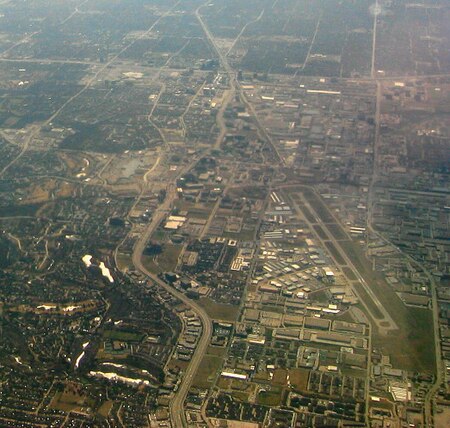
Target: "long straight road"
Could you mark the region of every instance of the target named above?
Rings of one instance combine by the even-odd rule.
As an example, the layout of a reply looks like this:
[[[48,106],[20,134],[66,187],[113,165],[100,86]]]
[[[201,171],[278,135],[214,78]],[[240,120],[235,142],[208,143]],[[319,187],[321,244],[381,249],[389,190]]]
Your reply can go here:
[[[199,7],[195,12],[196,17],[201,26],[203,31],[212,47],[216,52],[221,64],[227,75],[229,80],[230,88],[226,98],[224,96],[224,102],[222,106],[222,116],[227,106],[236,94],[238,95],[254,119],[260,137],[265,141],[276,156],[278,161],[283,165],[284,161],[272,139],[260,121],[252,105],[248,102],[242,89],[237,80],[235,70],[230,65],[226,56],[222,52],[218,46],[214,37],[201,16],[200,11],[207,3],[204,5]],[[220,115],[218,115],[219,122],[222,120]]]

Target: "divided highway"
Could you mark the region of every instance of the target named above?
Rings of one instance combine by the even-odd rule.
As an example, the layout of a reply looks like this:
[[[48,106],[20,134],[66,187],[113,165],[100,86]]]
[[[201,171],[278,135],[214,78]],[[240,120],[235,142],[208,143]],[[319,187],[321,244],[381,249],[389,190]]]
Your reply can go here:
[[[202,323],[203,329],[202,334],[190,363],[185,372],[180,382],[175,397],[170,404],[170,415],[173,427],[179,428],[187,426],[184,410],[184,402],[195,375],[200,365],[209,345],[212,333],[212,324],[210,319],[205,310],[194,301],[190,299],[185,295],[163,281],[156,275],[148,271],[142,263],[142,255],[148,241],[170,208],[176,196],[176,190],[173,186],[167,196],[165,201],[155,213],[151,222],[136,244],[133,253],[132,260],[135,268],[143,273],[155,283],[181,301],[197,314]]]

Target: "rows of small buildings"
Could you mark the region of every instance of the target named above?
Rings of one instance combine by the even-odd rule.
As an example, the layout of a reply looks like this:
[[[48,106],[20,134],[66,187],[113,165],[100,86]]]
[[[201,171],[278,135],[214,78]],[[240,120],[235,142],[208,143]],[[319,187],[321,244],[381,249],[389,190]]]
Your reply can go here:
[[[334,80],[310,78],[305,80],[302,84],[286,82],[260,85],[249,84],[243,86],[259,116],[275,141],[287,165],[295,167],[303,178],[344,180],[362,184],[368,184],[372,158],[371,137],[374,127],[374,107],[373,86],[369,85],[356,89]]]

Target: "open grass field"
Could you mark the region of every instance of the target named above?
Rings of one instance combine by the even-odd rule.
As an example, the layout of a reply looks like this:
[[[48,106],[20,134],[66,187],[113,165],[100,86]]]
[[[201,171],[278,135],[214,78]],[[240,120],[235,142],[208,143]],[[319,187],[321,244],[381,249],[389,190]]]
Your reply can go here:
[[[421,370],[430,372],[435,370],[434,341],[432,322],[432,314],[430,310],[426,309],[406,307],[394,291],[378,273],[372,271],[371,264],[364,256],[358,245],[351,241],[342,241],[356,268],[365,277],[374,293],[398,326],[398,330],[394,331],[389,336],[380,336],[374,330],[374,346],[377,345],[392,357],[394,366],[414,371]],[[372,300],[364,297],[366,293],[361,286],[356,285],[357,289],[365,303],[369,305]],[[371,311],[376,315],[375,306],[370,306]]]
[[[351,240],[343,240],[345,241],[340,241],[339,245],[340,245],[354,266],[361,275],[367,280],[371,282],[382,279],[381,275],[377,273],[372,270],[372,264],[365,256],[362,249],[359,244]]]
[[[241,402],[245,402],[244,403],[248,402],[249,396],[249,394],[244,392],[238,391],[234,391],[232,394],[233,398]]]
[[[77,397],[73,396],[73,397],[64,396],[64,393],[58,392],[51,401],[50,406],[51,408],[63,411],[68,412],[81,409],[82,402],[78,402]]]
[[[339,314],[337,317],[338,320],[346,322],[355,322],[355,320],[352,316],[349,310],[348,310],[344,312]]]
[[[140,341],[142,340],[144,335],[142,333],[138,333],[123,331],[105,330],[102,336],[106,339],[122,341]]]
[[[142,262],[145,268],[149,271],[154,274],[158,274],[162,272],[162,271],[161,267],[157,264],[155,262],[153,258],[153,256],[147,256],[143,255],[142,258]]]
[[[290,382],[293,387],[298,391],[305,391],[307,390],[309,375],[309,370],[298,368],[299,369],[294,369],[289,371]]]
[[[130,255],[124,254],[118,254],[117,259],[118,269],[122,271],[125,271],[133,268],[132,258]]]
[[[171,359],[167,365],[167,368],[170,369],[178,369],[184,371],[186,370],[189,365],[189,362],[176,359]]]
[[[113,406],[114,402],[112,401],[107,401],[103,403],[102,404],[97,411],[97,413],[101,416],[105,418],[107,418]]]
[[[241,231],[237,233],[229,232],[224,232],[222,236],[227,238],[232,239],[243,241],[252,241],[254,238],[255,231],[253,230],[241,230]]]
[[[221,357],[210,355],[205,355],[202,360],[202,362],[194,378],[193,385],[200,388],[210,388],[218,371],[222,366],[223,360]]]
[[[225,347],[209,346],[207,350],[207,354],[213,356],[223,357],[226,355],[227,351],[227,350]]]
[[[347,235],[339,225],[335,223],[326,224],[328,229],[336,240],[339,240],[348,239],[348,237]]]
[[[437,413],[434,417],[434,424],[436,428],[444,428],[448,427],[448,422],[450,419],[450,408],[442,408],[442,412],[441,413]]]
[[[282,389],[280,388],[273,388],[272,390],[268,391],[262,391],[259,393],[257,398],[258,404],[264,405],[272,407],[278,406],[281,404],[282,396]]]
[[[324,303],[328,303],[329,301],[330,296],[326,289],[321,289],[323,290],[314,291],[310,293],[309,294],[310,297],[314,299],[314,301],[322,302]]]
[[[273,374],[272,382],[274,385],[287,386],[287,382],[288,370],[284,369],[276,369]]]
[[[68,412],[76,410],[80,410],[82,407],[86,405],[87,397],[83,391],[80,385],[75,383],[70,382],[65,385],[64,390],[56,393],[50,403],[51,408]]]
[[[205,207],[193,207],[188,210],[188,216],[194,218],[206,220],[208,219],[211,213],[213,206],[207,206]]]
[[[301,210],[307,220],[311,223],[316,223],[316,219],[309,209],[303,202],[295,201],[297,205]]]
[[[321,226],[317,225],[313,225],[313,227],[315,231],[319,237],[319,238],[323,240],[327,240],[328,238],[327,234],[325,232]]]
[[[228,378],[222,377],[220,377],[217,383],[217,386],[221,389],[225,390],[229,390],[231,388],[232,380]]]
[[[358,295],[368,308],[373,316],[374,317],[378,320],[383,319],[383,315],[372,299],[367,292],[362,284],[358,281],[354,281],[352,284],[358,294]]]
[[[208,298],[200,298],[199,303],[206,311],[211,318],[216,320],[220,320],[233,322],[236,321],[239,314],[239,307],[231,305],[219,304],[215,302]]]
[[[435,353],[432,315],[431,311],[427,309],[407,307],[403,305],[398,307],[398,312],[395,319],[399,324],[400,329],[387,336],[380,336],[375,333],[373,339],[373,347],[380,349],[391,356],[392,364],[397,367],[412,371],[435,372]]]
[[[374,328],[374,345],[380,348],[393,359],[393,366],[414,371],[424,371],[431,372],[435,370],[434,339],[432,324],[432,315],[430,310],[417,308],[406,307],[394,291],[378,273],[372,271],[370,262],[366,259],[358,245],[351,241],[341,241],[357,270],[362,274],[380,302],[398,326],[398,330],[393,331],[387,336],[381,335]],[[382,315],[360,283],[353,282],[360,296],[369,307],[374,316]]]
[[[163,247],[163,251],[162,254],[158,255],[156,259],[156,263],[163,272],[171,271],[175,270],[178,263],[178,258],[182,250],[182,246],[165,243]]]
[[[331,254],[334,258],[337,264],[338,263],[340,265],[345,265],[346,263],[342,256],[341,255],[338,251],[334,243],[330,241],[326,241],[325,244],[325,245],[327,249]]]
[[[342,268],[342,269],[345,275],[349,280],[356,281],[357,279],[356,275],[353,272],[350,268],[346,267]]]
[[[39,204],[51,201],[54,198],[67,198],[73,195],[76,188],[74,184],[66,182],[61,182],[54,179],[45,179],[45,180],[31,184],[27,190],[26,195],[20,202],[21,205],[35,204]]]

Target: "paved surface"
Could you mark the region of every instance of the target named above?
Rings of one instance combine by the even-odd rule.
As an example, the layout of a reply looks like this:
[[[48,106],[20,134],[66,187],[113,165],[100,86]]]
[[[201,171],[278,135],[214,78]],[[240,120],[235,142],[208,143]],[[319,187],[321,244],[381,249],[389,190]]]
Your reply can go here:
[[[142,262],[142,255],[146,245],[151,236],[169,210],[176,196],[176,190],[175,186],[171,186],[165,201],[154,214],[152,221],[142,235],[134,248],[132,260],[135,268],[143,273],[159,286],[163,288],[185,304],[198,316],[202,323],[203,329],[202,334],[190,363],[186,370],[180,383],[174,399],[170,402],[170,414],[172,423],[175,428],[187,426],[184,410],[184,402],[195,375],[199,367],[209,345],[212,333],[212,324],[210,319],[205,310],[194,301],[186,297],[185,295],[163,281],[158,277],[146,269]]]
[[[398,329],[397,325],[389,313],[384,307],[370,287],[371,280],[365,275],[364,271],[360,271],[352,261],[352,257],[341,244],[341,241],[336,239],[330,231],[327,223],[323,221],[320,215],[309,202],[307,198],[300,193],[301,189],[307,189],[315,192],[312,187],[298,185],[294,187],[299,191],[298,195],[301,196],[310,211],[317,220],[313,223],[303,214],[301,218],[305,221],[321,243],[322,247],[326,249],[326,242],[332,242],[336,250],[345,263],[340,263],[330,251],[327,251],[329,255],[334,261],[337,266],[349,268],[357,279],[347,278],[350,284],[354,285],[357,282],[362,286],[374,304],[380,312],[383,318],[377,318],[363,299],[358,294],[357,289],[353,286],[355,292],[371,317],[379,330],[385,334],[389,331]],[[328,215],[334,219],[333,225],[339,228],[344,240],[351,240],[334,215],[325,207]],[[314,229],[314,225],[320,225],[327,239],[322,238]],[[299,213],[303,213],[301,208],[295,201],[291,199],[291,203],[294,209]],[[288,189],[294,186],[286,185],[278,187],[281,189]],[[316,194],[319,199],[321,197]]]

